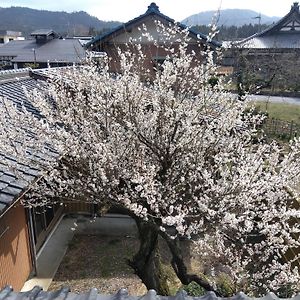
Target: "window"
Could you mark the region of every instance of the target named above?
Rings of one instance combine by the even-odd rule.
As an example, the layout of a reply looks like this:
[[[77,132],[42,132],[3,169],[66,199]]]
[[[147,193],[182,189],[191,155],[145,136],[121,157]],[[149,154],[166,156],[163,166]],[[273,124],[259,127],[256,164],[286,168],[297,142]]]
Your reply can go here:
[[[157,56],[152,58],[153,63],[153,67],[155,71],[162,71],[163,69],[163,67],[162,66],[166,59],[166,57],[161,56]]]

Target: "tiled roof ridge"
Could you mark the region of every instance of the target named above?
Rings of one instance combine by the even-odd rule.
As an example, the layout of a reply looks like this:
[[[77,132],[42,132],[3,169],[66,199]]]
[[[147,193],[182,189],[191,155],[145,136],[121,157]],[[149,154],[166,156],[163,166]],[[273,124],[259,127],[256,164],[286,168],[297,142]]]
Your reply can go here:
[[[29,78],[29,76],[30,68],[24,68],[20,69],[2,70],[0,72],[0,84],[4,84],[9,82],[13,82],[17,80],[24,80]]]
[[[204,296],[194,297],[188,296],[184,290],[179,290],[175,296],[158,296],[155,290],[149,290],[145,295],[139,296],[133,296],[129,295],[127,290],[123,288],[121,289],[115,294],[108,295],[100,294],[96,288],[91,289],[87,292],[83,293],[72,293],[69,287],[62,287],[61,289],[54,291],[43,291],[41,287],[35,286],[32,290],[25,292],[14,292],[10,286],[6,286],[4,289],[0,290],[0,300],[28,300],[26,299],[35,300],[222,300],[220,299],[229,300],[259,300],[282,299],[289,300],[287,299],[300,300],[300,293],[291,298],[279,298],[272,292],[268,293],[264,296],[259,298],[250,297],[242,292],[240,292],[229,298],[221,297],[217,297],[214,292],[207,292]]]
[[[155,4],[157,3],[153,2],[148,6],[147,14],[148,13],[152,11],[160,12],[159,9],[159,7]]]
[[[160,12],[159,8],[153,1],[148,7],[146,12],[133,19],[126,22],[112,29],[111,31],[95,36],[92,40],[85,44],[85,47],[89,48],[90,47],[95,43],[102,40],[106,39],[138,22],[142,19],[149,16],[154,15],[155,15],[165,20],[170,23],[176,24],[178,26],[182,29],[184,29],[188,28],[189,31],[191,35],[198,39],[201,39],[208,42],[210,44],[214,46],[219,47],[222,45],[220,42],[213,40],[209,40],[207,35],[204,34],[190,28],[189,28],[185,25],[179,22],[177,22],[173,19]]]
[[[269,34],[287,22],[289,18],[290,18],[295,14],[300,16],[299,5],[299,3],[298,2],[294,2],[290,10],[286,15],[276,22],[264,30],[260,32],[258,32],[234,44],[239,45],[241,45],[246,42],[249,41],[254,38],[258,37],[258,38]]]
[[[30,72],[28,71],[32,69],[30,68],[20,68],[18,69],[1,70],[0,72],[0,76],[2,74],[15,74],[19,73]]]

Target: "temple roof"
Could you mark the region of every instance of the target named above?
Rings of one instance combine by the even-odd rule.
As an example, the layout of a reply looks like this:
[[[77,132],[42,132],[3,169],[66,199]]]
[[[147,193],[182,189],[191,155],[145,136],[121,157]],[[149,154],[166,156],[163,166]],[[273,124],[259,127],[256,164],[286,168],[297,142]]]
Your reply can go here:
[[[143,24],[144,20],[150,16],[155,16],[160,20],[164,22],[169,24],[169,23],[178,25],[180,28],[185,29],[188,27],[184,24],[175,22],[175,20],[161,13],[158,7],[153,1],[148,7],[145,13],[123,24],[104,34],[95,37],[88,43],[86,45],[87,48],[91,47],[95,44],[100,42],[104,42],[121,34],[125,31],[130,31],[131,28]],[[209,41],[207,36],[194,30],[189,29],[189,35],[193,38],[202,40],[208,43],[212,46],[216,47],[221,46],[221,43],[213,40]]]
[[[300,48],[300,15],[299,6],[298,2],[294,2],[291,8],[290,12],[277,22],[265,30],[259,33],[257,33],[236,44],[245,48]]]

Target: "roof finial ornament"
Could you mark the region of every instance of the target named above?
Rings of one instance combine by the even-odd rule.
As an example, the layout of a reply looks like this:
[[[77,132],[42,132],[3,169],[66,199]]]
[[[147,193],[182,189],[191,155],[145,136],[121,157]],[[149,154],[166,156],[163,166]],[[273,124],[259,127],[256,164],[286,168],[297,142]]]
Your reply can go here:
[[[159,12],[159,7],[155,4],[157,3],[152,2],[148,7],[147,13],[155,11],[153,12]]]
[[[291,7],[292,10],[295,9],[299,10],[299,3],[298,2],[294,2],[292,8]]]

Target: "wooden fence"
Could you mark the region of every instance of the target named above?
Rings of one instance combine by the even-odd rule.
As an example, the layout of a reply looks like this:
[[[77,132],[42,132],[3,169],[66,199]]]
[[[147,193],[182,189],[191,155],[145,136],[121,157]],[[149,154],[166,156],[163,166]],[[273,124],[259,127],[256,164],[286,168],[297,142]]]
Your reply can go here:
[[[292,121],[285,121],[271,118],[270,120],[268,117],[263,126],[263,129],[266,135],[272,137],[276,137],[285,140],[289,140],[295,137],[296,137],[300,136],[300,125]]]

